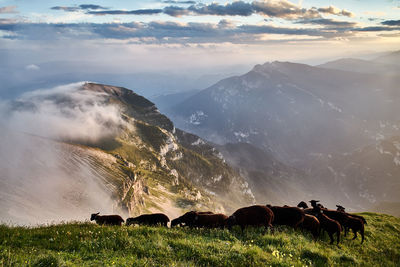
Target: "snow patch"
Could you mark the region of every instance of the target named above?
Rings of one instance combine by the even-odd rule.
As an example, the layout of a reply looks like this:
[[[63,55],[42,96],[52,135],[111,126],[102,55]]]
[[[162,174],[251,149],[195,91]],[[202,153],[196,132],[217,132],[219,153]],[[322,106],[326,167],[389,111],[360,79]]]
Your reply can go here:
[[[207,115],[202,111],[196,111],[196,112],[192,114],[189,118],[189,123],[195,125],[200,125],[203,120],[209,116]]]

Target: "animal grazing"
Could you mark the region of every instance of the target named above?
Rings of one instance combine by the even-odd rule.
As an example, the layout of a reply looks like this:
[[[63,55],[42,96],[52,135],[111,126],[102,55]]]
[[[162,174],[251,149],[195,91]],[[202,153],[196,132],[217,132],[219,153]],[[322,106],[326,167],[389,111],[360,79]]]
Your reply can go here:
[[[274,219],[273,224],[276,225],[285,225],[293,227],[296,229],[299,225],[303,222],[305,214],[303,210],[297,207],[293,207],[285,206],[283,207],[267,205],[267,207],[271,209],[274,215]]]
[[[303,222],[300,224],[300,228],[301,228],[308,231],[313,235],[315,241],[318,237],[320,232],[320,223],[316,216],[312,216],[314,215],[305,214]]]
[[[190,211],[188,212],[187,212],[183,215],[171,221],[171,227],[180,226],[194,226],[194,220],[196,215],[208,215],[213,214],[215,213],[208,211],[206,212]]]
[[[91,221],[95,220],[97,224],[102,225],[117,225],[121,226],[121,225],[124,221],[121,216],[117,215],[98,215],[100,214],[99,212],[97,213],[91,214],[91,218],[90,219]]]
[[[330,218],[324,214],[322,213],[321,212],[318,216],[318,219],[320,223],[320,229],[322,229],[326,231],[327,232],[329,236],[331,241],[330,244],[333,244],[334,241],[333,234],[337,233],[337,245],[339,244],[340,240],[340,236],[342,229],[340,223]]]
[[[194,218],[193,226],[199,227],[214,228],[223,228],[225,225],[228,218],[229,217],[223,214],[197,214]]]
[[[160,213],[156,213],[154,214],[144,214],[134,218],[128,218],[126,221],[126,225],[128,226],[133,224],[146,225],[158,225],[167,226],[167,223],[171,220],[164,214]]]
[[[267,229],[269,226],[272,230],[272,223],[274,219],[274,214],[271,209],[265,206],[259,205],[255,205],[253,206],[241,208],[234,212],[227,220],[227,226],[230,228],[235,225],[239,225],[243,231],[245,227],[250,226],[263,226]]]
[[[364,241],[364,224],[362,220],[358,218],[350,216],[349,215],[344,225],[345,229],[345,236],[347,235],[348,229],[352,229],[352,230],[354,234],[353,240],[357,238],[357,232],[360,232],[362,238],[361,243],[365,242]]]

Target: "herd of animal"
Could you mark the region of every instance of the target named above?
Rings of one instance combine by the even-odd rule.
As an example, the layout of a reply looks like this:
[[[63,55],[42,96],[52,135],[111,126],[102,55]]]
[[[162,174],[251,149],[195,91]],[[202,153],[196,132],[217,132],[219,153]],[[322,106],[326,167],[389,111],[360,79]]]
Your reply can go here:
[[[315,240],[326,230],[331,240],[330,244],[334,244],[334,236],[336,233],[337,239],[337,245],[339,245],[341,233],[344,231],[345,237],[350,229],[354,232],[353,240],[357,238],[358,231],[362,236],[361,244],[364,240],[364,225],[367,223],[364,217],[346,212],[344,207],[337,205],[337,210],[328,209],[321,205],[318,200],[310,200],[311,207],[308,207],[307,203],[303,201],[299,203],[296,207],[285,206],[257,205],[241,208],[236,211],[229,217],[221,213],[190,211],[171,221],[171,227],[184,226],[195,228],[199,227],[210,228],[231,228],[236,225],[240,226],[242,231],[248,226],[259,226],[272,229],[274,225],[283,225],[311,232]],[[146,214],[136,217],[127,219],[125,224],[128,226],[133,224],[154,226],[159,225],[167,227],[170,220],[165,214],[159,213],[153,214]],[[125,221],[120,215],[99,215],[99,213],[91,214],[91,221],[95,220],[98,225],[122,225]]]

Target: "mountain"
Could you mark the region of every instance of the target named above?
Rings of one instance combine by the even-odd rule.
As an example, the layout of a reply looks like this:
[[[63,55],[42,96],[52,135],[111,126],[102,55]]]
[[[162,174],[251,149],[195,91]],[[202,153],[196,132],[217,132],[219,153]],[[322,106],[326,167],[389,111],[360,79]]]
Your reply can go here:
[[[80,83],[63,87],[30,93],[13,102],[8,103],[2,110],[5,118],[1,119],[3,131],[0,144],[1,174],[0,201],[1,205],[0,220],[8,220],[14,223],[40,223],[51,221],[87,219],[90,213],[99,211],[103,213],[118,212],[128,215],[158,211],[164,212],[173,217],[189,209],[231,211],[239,206],[254,202],[254,197],[244,178],[224,161],[222,156],[215,147],[199,137],[175,128],[172,122],[164,115],[160,113],[154,104],[145,98],[125,88],[92,83]],[[41,212],[44,206],[48,207],[45,212]]]
[[[338,155],[330,155],[329,157],[321,156],[314,161],[314,166],[309,169],[309,175],[315,178],[316,181],[324,181],[320,188],[326,187],[328,191],[336,188],[342,202],[351,203],[352,206],[357,208],[364,207],[375,210],[380,207],[388,213],[394,214],[398,214],[396,207],[400,201],[400,197],[398,193],[400,189],[400,136],[395,136],[355,150],[351,152]]]
[[[287,204],[297,205],[300,199],[304,199],[306,196],[311,199],[314,197],[313,190],[309,185],[309,180],[303,171],[289,166],[279,161],[271,154],[248,143],[228,143],[228,144],[217,146],[218,149],[229,164],[237,169],[242,176],[245,177],[257,201],[261,203],[268,203],[284,205]],[[325,201],[330,201],[327,197]]]
[[[400,50],[398,50],[379,57],[375,59],[374,60],[374,61],[386,64],[400,65]]]
[[[377,139],[398,134],[400,127],[398,118],[395,114],[400,113],[400,107],[397,103],[400,96],[397,86],[400,81],[400,77],[375,74],[367,74],[313,67],[308,65],[285,62],[274,62],[255,66],[249,73],[224,79],[175,106],[167,113],[179,127],[219,144],[241,142],[251,143],[267,152],[270,152],[281,161],[292,164],[305,162],[315,154],[344,153],[371,143]]]
[[[376,74],[376,73],[388,75],[398,75],[400,72],[400,66],[394,64],[382,63],[378,61],[372,61],[359,59],[349,58],[343,58],[345,59],[340,59],[333,61],[328,62],[317,66],[318,67],[323,68],[340,70],[354,72],[367,73]]]

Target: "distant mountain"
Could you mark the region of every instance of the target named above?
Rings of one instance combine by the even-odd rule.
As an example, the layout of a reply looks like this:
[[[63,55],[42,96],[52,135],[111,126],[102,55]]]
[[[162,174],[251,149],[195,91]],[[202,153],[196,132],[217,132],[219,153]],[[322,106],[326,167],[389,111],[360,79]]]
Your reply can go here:
[[[298,201],[306,196],[311,199],[315,196],[313,188],[310,185],[309,180],[303,171],[290,167],[276,159],[274,156],[248,143],[229,143],[224,145],[218,146],[218,149],[230,165],[236,168],[247,181],[257,201],[263,203],[278,204],[282,205],[287,204],[297,205]],[[326,197],[325,201],[329,201]]]
[[[125,88],[92,83],[85,83],[44,91],[34,92],[8,104],[4,114],[10,119],[4,128],[0,142],[1,154],[0,204],[1,202],[0,221],[9,220],[15,223],[35,223],[53,220],[65,220],[84,219],[92,212],[119,212],[132,215],[144,212],[161,211],[173,217],[189,209],[199,209],[221,211],[231,211],[239,206],[254,203],[254,197],[245,179],[227,163],[215,147],[197,136],[177,129],[167,117],[160,113],[154,104],[145,98]],[[53,201],[47,210],[39,216],[34,216],[43,206],[43,202]]]
[[[379,57],[374,60],[374,61],[387,64],[400,65],[400,50],[397,51],[393,52],[392,52],[385,55]]]
[[[340,59],[322,64],[317,66],[323,68],[340,70],[353,72],[366,73],[377,74],[375,73],[390,75],[398,75],[400,72],[400,65],[381,63],[378,61],[372,61],[359,59],[349,58],[343,58],[345,59]]]
[[[256,66],[246,74],[225,79],[191,97],[173,108],[169,115],[179,127],[219,144],[241,142],[251,143],[287,163],[304,163],[315,154],[344,153],[373,142],[378,139],[388,136],[399,134],[400,126],[397,115],[400,111],[399,101],[400,93],[397,89],[400,82],[400,77],[374,74],[367,74],[313,67],[308,65],[285,62],[273,62]]]
[[[400,196],[397,192],[400,192],[400,137],[396,136],[356,150],[349,153],[339,155],[321,156],[317,157],[309,171],[308,175],[321,183],[319,188],[326,188],[328,195],[332,188],[337,188],[335,194],[340,195],[340,202],[349,203],[354,207],[358,208],[362,207],[375,210],[379,207],[386,209],[385,213],[398,214],[399,210]]]
[[[191,91],[175,93],[158,95],[156,96],[150,97],[150,100],[154,102],[160,110],[162,112],[168,112],[169,109],[184,101],[190,97],[201,91],[199,90],[189,90]]]

